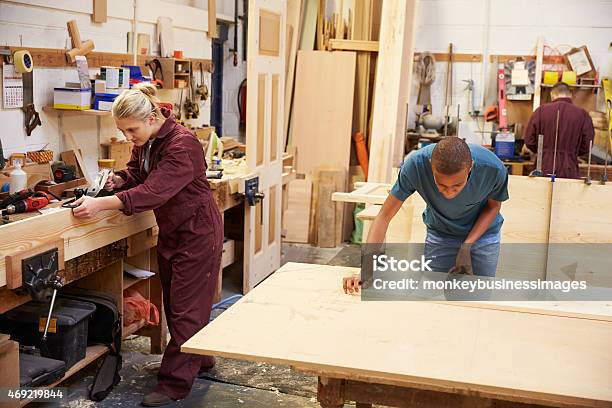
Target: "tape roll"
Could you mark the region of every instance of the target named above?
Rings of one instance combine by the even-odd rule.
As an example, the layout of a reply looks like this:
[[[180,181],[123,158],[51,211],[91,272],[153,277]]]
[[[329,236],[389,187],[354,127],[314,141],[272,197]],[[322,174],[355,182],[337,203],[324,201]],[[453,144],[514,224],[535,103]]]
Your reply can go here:
[[[14,58],[15,68],[17,72],[22,73],[27,73],[33,71],[33,60],[31,55],[29,51],[25,50],[21,50],[14,53]]]

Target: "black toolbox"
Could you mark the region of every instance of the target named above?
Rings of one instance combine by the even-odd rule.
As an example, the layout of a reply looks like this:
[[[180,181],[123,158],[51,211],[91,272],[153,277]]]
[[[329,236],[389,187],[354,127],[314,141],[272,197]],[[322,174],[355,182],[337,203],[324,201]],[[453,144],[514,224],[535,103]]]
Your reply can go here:
[[[66,372],[66,364],[64,361],[52,359],[31,354],[21,352],[19,356],[20,382],[20,387],[36,387],[50,384],[62,378]]]
[[[32,346],[39,348],[42,356],[64,361],[68,369],[85,357],[88,337],[88,320],[97,308],[91,303],[69,299],[57,298],[53,311],[48,335],[45,343],[41,340],[49,307],[49,303],[30,302],[9,311],[4,314],[2,326],[3,332],[10,334],[12,339],[23,345]]]

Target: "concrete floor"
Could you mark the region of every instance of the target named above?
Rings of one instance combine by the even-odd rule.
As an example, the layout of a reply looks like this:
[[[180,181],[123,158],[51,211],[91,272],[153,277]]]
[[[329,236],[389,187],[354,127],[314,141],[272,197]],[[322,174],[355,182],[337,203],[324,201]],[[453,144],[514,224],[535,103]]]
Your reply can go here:
[[[319,407],[316,401],[317,381],[315,377],[305,376],[291,371],[288,366],[278,366],[262,363],[255,363],[223,358],[218,358],[216,366],[205,379],[197,379],[189,397],[170,405],[171,407],[252,408],[292,407],[299,408]],[[154,387],[161,356],[148,354],[149,344],[148,338],[133,336],[124,341],[123,352],[124,363],[121,373],[122,381],[104,401],[95,403],[87,399],[87,387],[93,379],[94,370],[91,366],[61,385],[67,388],[68,397],[67,402],[61,404],[41,403],[28,405],[28,407],[42,407],[47,408],[61,406],[73,408],[103,407],[138,407],[142,397]],[[308,245],[292,244],[283,244],[282,255],[282,263],[291,262],[301,262],[348,266],[360,266],[360,247],[351,245],[330,249],[315,248]],[[223,283],[223,299],[240,292],[242,278],[241,265],[233,265],[224,270]],[[218,310],[213,313],[213,318],[221,314],[224,310]]]

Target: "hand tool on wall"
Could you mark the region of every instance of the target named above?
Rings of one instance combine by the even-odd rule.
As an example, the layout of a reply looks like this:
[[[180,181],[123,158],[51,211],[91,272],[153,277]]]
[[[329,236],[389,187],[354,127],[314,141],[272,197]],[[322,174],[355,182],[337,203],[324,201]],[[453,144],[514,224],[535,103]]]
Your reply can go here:
[[[23,103],[22,110],[24,113],[24,126],[26,130],[26,134],[30,136],[36,127],[42,125],[39,114],[36,110],[33,99],[33,72],[31,69],[26,72],[22,72],[23,90]]]
[[[542,168],[543,146],[543,139],[544,135],[540,134],[538,135],[537,160],[536,169],[532,171],[529,175],[529,177],[539,177],[543,176]]]

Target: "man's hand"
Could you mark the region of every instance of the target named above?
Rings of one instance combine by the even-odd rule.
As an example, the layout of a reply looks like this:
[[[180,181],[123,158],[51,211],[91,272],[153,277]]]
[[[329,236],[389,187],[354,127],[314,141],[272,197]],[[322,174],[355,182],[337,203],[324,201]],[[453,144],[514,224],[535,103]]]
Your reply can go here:
[[[78,207],[73,209],[73,215],[78,218],[89,218],[93,217],[102,209],[99,202],[99,199],[87,196],[83,196],[73,203]]]
[[[121,188],[125,183],[125,182],[122,177],[119,176],[111,172],[108,178],[104,187],[105,190],[110,191]]]
[[[343,288],[345,293],[350,294],[358,294],[360,289],[361,282],[360,279],[360,275],[354,275],[352,276],[343,278]]]
[[[459,250],[456,258],[456,262],[455,266],[450,269],[449,273],[454,274],[462,274],[473,275],[472,265],[471,258],[471,243],[463,243]]]

